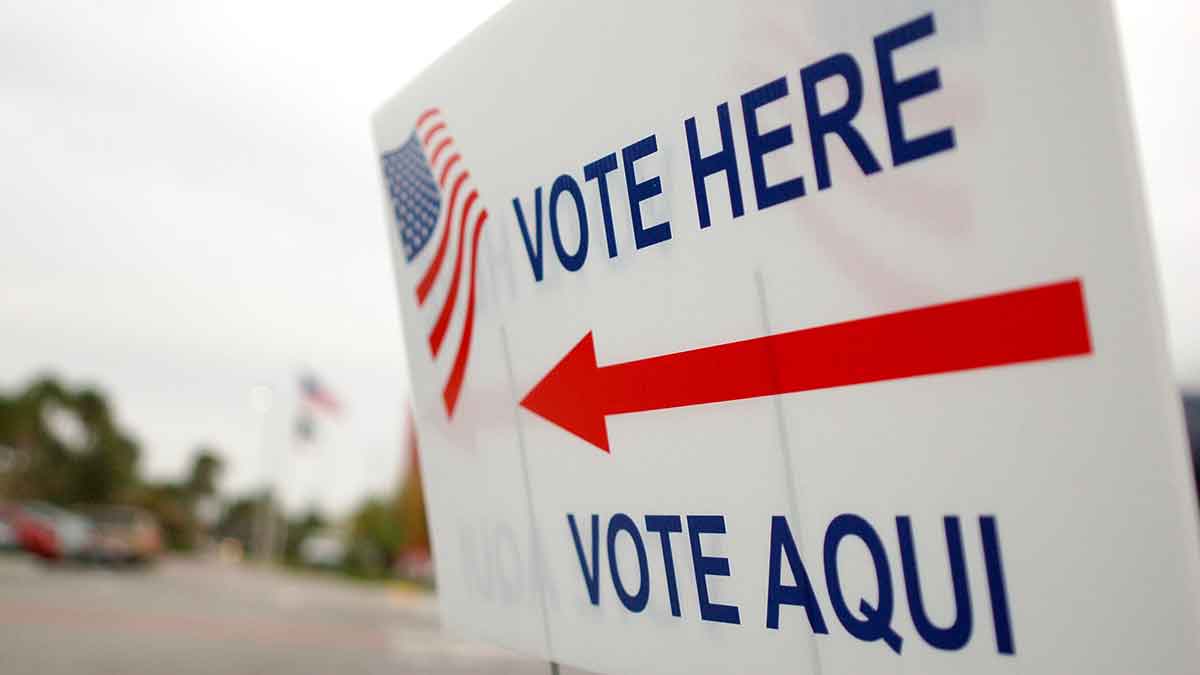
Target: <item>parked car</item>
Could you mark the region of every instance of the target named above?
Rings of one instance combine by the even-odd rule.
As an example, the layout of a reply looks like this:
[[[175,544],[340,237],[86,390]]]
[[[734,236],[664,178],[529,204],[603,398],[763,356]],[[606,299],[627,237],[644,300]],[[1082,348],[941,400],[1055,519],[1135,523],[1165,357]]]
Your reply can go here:
[[[20,544],[13,521],[19,511],[15,505],[5,504],[0,504],[0,552],[16,550],[20,550]]]
[[[126,506],[103,506],[88,510],[94,526],[87,556],[92,560],[106,564],[143,563],[152,561],[162,552],[162,536],[158,523],[152,515],[138,508]]]
[[[92,536],[93,527],[89,520],[75,513],[44,502],[30,502],[21,505],[12,522],[18,541],[25,550],[45,560],[56,561],[68,559],[81,559],[86,557]]]

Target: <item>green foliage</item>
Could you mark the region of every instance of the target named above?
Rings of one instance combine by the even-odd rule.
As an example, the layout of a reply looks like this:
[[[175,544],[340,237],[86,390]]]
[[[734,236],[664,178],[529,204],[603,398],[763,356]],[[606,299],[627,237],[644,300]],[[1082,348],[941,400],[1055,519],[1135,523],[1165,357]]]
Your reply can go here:
[[[235,499],[226,504],[216,529],[219,536],[238,540],[248,547],[252,542],[255,534],[256,522],[264,497],[260,495],[251,495]]]
[[[283,532],[287,523],[280,514],[280,510],[266,492],[236,498],[226,504],[215,530],[216,537],[234,539],[241,543],[243,550],[249,558],[259,558],[265,553],[258,548],[264,543],[259,535],[260,528],[264,527],[263,517],[274,518],[274,532]]]
[[[217,481],[223,469],[223,462],[213,449],[206,447],[201,447],[196,453],[186,485],[187,492],[194,498],[215,495],[217,490]]]
[[[315,511],[310,511],[301,517],[293,519],[288,522],[285,544],[285,560],[290,563],[298,563],[300,559],[300,546],[307,537],[327,527],[328,523],[322,515]]]
[[[138,487],[137,466],[139,449],[135,441],[117,426],[104,396],[95,390],[84,388],[72,391],[54,378],[46,376],[36,380],[23,392],[11,397],[0,397],[0,443],[14,449],[22,458],[0,485],[5,497],[13,499],[42,499],[64,505],[83,503],[114,503],[128,497]],[[64,434],[62,429],[54,429],[56,421],[65,422],[74,433]]]
[[[139,446],[131,435],[119,426],[103,393],[89,387],[71,388],[50,375],[35,379],[24,391],[0,393],[0,500],[44,500],[67,506],[125,504],[139,506],[157,517],[167,545],[174,550],[193,550],[207,535],[197,517],[198,504],[215,497],[223,464],[218,453],[208,446],[198,448],[187,476],[180,482],[145,483],[138,475]],[[407,479],[394,498],[375,498],[364,501],[347,524],[345,571],[355,576],[376,578],[390,575],[398,558],[406,553],[429,551],[429,537],[416,457],[416,438],[410,433],[406,449],[412,459]],[[284,549],[286,560],[297,561],[302,540],[329,525],[316,511],[286,523],[266,493],[235,500],[226,506],[215,529],[218,536],[239,539],[248,553],[257,557],[265,518],[269,530],[286,534]]]
[[[403,539],[402,522],[393,500],[368,499],[361,505],[352,518],[345,567],[348,572],[356,576],[377,577],[389,574]]]
[[[131,501],[155,516],[161,528],[166,546],[172,550],[186,552],[194,550],[198,543],[201,528],[196,521],[191,499],[184,489],[179,486],[170,484],[152,484],[141,487]]]
[[[214,451],[208,448],[200,448],[196,453],[187,479],[179,484],[169,483],[143,484],[136,493],[132,500],[156,516],[162,529],[168,548],[179,551],[192,551],[200,544],[204,535],[204,529],[197,516],[197,508],[200,500],[214,494],[223,465]]]
[[[405,449],[410,461],[405,480],[393,499],[370,499],[363,503],[353,517],[345,567],[348,572],[356,576],[372,577],[391,574],[398,560],[409,554],[428,555],[430,550],[429,533],[420,474],[415,429],[410,423]]]
[[[0,499],[23,500],[43,500],[69,507],[128,503],[145,509],[157,518],[168,546],[176,550],[192,550],[204,534],[196,518],[196,501],[214,494],[223,463],[211,448],[199,449],[187,480],[181,484],[142,482],[138,470],[139,447],[131,435],[118,426],[105,395],[92,388],[71,389],[53,377],[45,376],[36,379],[23,391],[11,396],[0,396],[0,442],[18,456],[0,476]]]

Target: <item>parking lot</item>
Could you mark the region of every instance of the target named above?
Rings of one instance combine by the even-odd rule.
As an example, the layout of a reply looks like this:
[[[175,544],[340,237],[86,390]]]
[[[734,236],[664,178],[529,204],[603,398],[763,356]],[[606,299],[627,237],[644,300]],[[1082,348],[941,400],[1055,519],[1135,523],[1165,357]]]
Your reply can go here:
[[[46,567],[21,556],[0,556],[0,652],[6,674],[111,673],[378,673],[489,673],[538,674],[549,672],[548,665],[492,647],[454,639],[440,633],[434,598],[430,594],[375,585],[360,585],[318,576],[269,571],[245,565],[212,561],[166,560],[149,569],[116,571],[80,566]]]

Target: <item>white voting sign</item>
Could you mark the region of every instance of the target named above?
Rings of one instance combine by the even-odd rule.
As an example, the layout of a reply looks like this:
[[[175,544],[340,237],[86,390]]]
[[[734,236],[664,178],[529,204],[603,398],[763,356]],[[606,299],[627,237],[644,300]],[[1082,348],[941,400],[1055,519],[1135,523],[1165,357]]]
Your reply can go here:
[[[608,672],[1184,673],[1200,665],[1196,502],[1168,362],[1112,9],[1093,2],[530,2],[507,7],[386,103],[374,119],[413,393],[443,619],[461,632],[559,662]]]

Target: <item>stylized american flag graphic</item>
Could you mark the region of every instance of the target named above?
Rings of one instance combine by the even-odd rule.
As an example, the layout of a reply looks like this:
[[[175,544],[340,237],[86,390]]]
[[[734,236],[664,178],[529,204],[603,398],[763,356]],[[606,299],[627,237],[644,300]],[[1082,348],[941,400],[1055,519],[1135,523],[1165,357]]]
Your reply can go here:
[[[460,395],[470,354],[476,299],[476,266],[480,235],[488,216],[441,111],[434,107],[418,116],[412,135],[401,146],[382,155],[382,165],[393,209],[399,241],[407,265],[417,265],[421,273],[414,290],[418,306],[424,311],[437,310],[427,341],[431,356],[436,361],[447,346],[447,332],[455,311],[462,312],[461,330],[454,346],[454,356],[443,389],[443,400],[448,417],[452,417]],[[465,302],[461,300],[466,275]],[[436,247],[427,248],[435,238]],[[429,302],[435,294],[438,301]],[[433,293],[436,284],[440,292]]]

